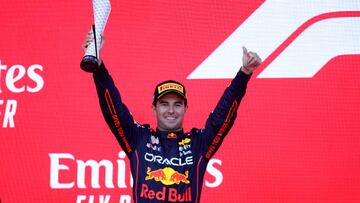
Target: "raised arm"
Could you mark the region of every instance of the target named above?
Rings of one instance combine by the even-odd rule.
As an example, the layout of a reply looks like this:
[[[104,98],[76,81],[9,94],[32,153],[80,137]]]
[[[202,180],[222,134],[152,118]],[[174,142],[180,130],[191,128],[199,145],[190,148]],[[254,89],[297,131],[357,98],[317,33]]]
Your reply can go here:
[[[248,52],[244,46],[243,48],[243,65],[238,72],[236,76],[231,83],[226,89],[217,105],[214,110],[209,116],[206,122],[205,127],[202,131],[202,145],[203,153],[206,159],[209,159],[213,156],[220,146],[225,136],[226,136],[233,125],[237,114],[237,110],[242,99],[245,94],[248,82],[255,68],[257,68],[261,63],[261,59],[256,53],[252,52]]]
[[[134,151],[135,146],[136,147],[138,131],[142,128],[135,123],[133,118],[131,114],[126,106],[122,101],[119,91],[115,85],[113,80],[101,59],[100,58],[98,67],[93,73],[93,77],[96,87],[100,105],[102,112],[106,122],[119,143],[124,151],[128,154]],[[93,39],[93,36],[90,30],[83,45],[84,52]],[[102,37],[102,41],[100,51],[104,43],[104,41]]]

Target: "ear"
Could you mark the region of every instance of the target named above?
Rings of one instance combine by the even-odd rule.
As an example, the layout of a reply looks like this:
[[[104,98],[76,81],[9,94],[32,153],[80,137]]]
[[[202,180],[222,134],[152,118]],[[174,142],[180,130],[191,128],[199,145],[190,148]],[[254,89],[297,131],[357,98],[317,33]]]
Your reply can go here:
[[[154,105],[152,105],[152,111],[156,117],[157,114],[156,109],[156,106]]]
[[[188,105],[186,105],[184,109],[184,112],[186,112],[188,108]]]

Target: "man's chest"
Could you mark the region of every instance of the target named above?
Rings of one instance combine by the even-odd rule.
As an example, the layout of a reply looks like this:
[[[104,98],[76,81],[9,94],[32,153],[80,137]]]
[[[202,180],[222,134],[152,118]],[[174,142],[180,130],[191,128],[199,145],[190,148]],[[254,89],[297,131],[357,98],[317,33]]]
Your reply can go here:
[[[196,155],[195,148],[193,144],[191,136],[185,136],[180,139],[162,139],[159,137],[151,134],[145,141],[138,153],[139,181],[146,181],[144,182],[152,181],[159,182],[165,185],[182,184],[189,184],[190,180],[191,174],[195,173],[197,160],[198,158]]]

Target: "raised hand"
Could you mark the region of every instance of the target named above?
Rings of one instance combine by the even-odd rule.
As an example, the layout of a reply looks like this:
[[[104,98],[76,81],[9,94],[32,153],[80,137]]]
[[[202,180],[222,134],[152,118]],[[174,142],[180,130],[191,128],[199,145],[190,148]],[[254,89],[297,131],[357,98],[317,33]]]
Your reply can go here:
[[[86,50],[90,44],[94,41],[94,38],[93,31],[91,30],[87,33],[86,38],[83,44],[82,43],[82,47],[84,51],[85,53],[86,51]],[[101,35],[99,51],[101,51],[102,48],[105,42],[105,37]]]
[[[262,61],[260,57],[259,57],[257,53],[253,52],[248,52],[248,49],[247,51],[246,47],[242,47],[243,49],[243,65],[241,69],[244,73],[249,74],[250,74],[260,65]]]

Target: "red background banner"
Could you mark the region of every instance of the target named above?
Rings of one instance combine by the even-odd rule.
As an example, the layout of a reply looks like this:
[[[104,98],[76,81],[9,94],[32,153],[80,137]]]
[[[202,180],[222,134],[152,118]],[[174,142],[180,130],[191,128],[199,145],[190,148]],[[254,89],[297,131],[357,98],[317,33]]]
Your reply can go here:
[[[131,195],[129,160],[117,155],[121,150],[102,117],[91,75],[80,70],[79,65],[83,52],[81,45],[93,21],[91,2],[83,0],[75,1],[25,1],[1,1],[0,22],[1,31],[0,50],[0,135],[1,139],[0,152],[0,202],[75,202],[81,197],[87,198],[82,202],[91,202],[91,194],[98,203],[100,195],[108,195],[110,202],[120,202],[122,196]],[[263,64],[254,74],[249,84],[247,93],[240,106],[235,124],[214,158],[215,162],[211,166],[216,169],[206,173],[202,196],[202,202],[346,202],[360,202],[360,126],[360,82],[360,57],[358,53],[335,56],[323,66],[321,70],[311,78],[282,78],[262,79],[255,77],[267,67]],[[112,1],[112,10],[105,31],[106,40],[102,56],[134,118],[140,123],[149,123],[155,128],[155,119],[151,111],[152,93],[156,84],[167,79],[180,80],[187,88],[189,107],[185,121],[185,131],[195,127],[202,128],[208,115],[213,109],[230,79],[186,79],[202,62],[261,5],[264,1],[182,1],[174,2],[155,0],[150,1]],[[113,189],[105,185],[105,171],[100,168],[99,189],[91,185],[91,171],[86,168],[85,189],[79,184],[78,160],[109,160],[113,165]],[[59,171],[58,180],[62,183],[73,183],[71,188],[51,188],[51,154],[65,154],[74,157],[60,160],[60,164],[68,168]],[[10,113],[13,113],[13,125],[8,123]],[[264,60],[271,61],[278,55],[274,54]],[[242,48],[238,47],[239,61],[242,56]],[[354,44],[360,45],[359,39]],[[278,32],[274,29],[267,32]]]

